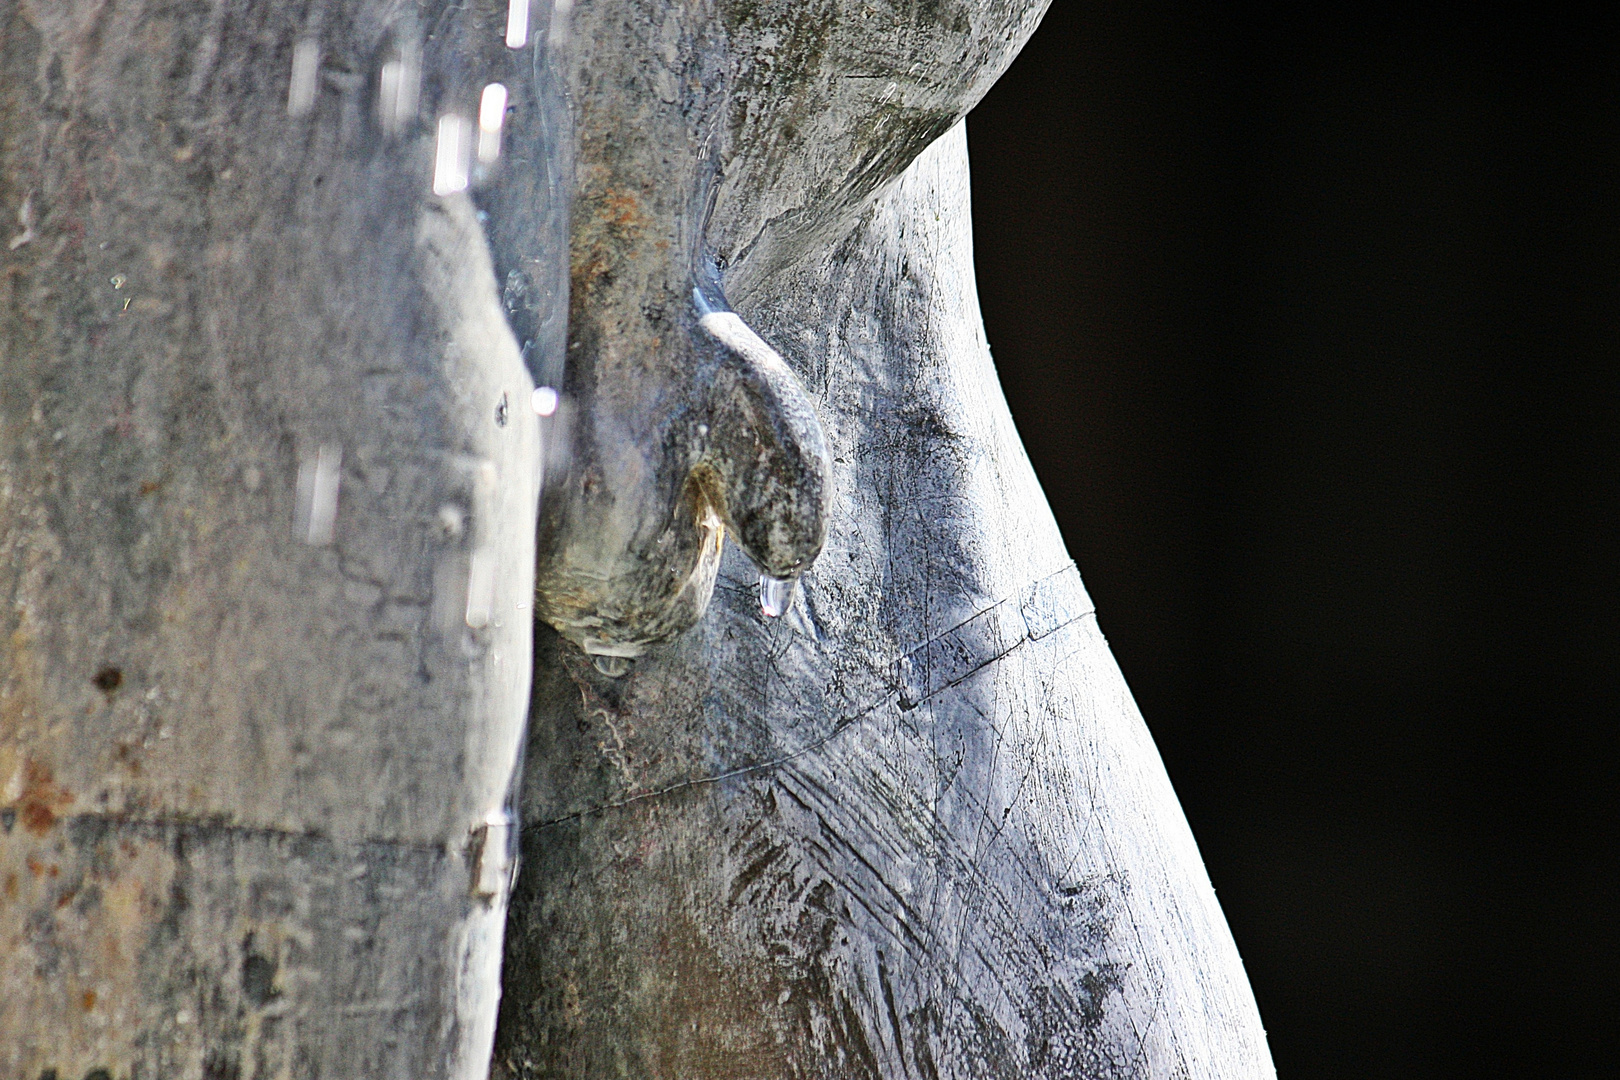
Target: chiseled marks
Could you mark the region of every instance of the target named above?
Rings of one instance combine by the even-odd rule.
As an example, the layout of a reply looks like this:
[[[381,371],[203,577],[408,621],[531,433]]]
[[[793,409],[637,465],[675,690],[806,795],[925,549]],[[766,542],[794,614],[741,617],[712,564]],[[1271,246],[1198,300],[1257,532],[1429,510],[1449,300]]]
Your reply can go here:
[[[907,654],[894,663],[893,678],[866,701],[826,721],[810,741],[765,760],[737,765],[722,773],[678,780],[656,787],[655,773],[646,767],[662,764],[655,755],[634,744],[636,733],[620,725],[625,710],[622,697],[616,707],[586,691],[587,713],[601,721],[607,735],[598,745],[618,771],[622,786],[605,802],[583,804],[557,816],[532,822],[530,827],[542,829],[646,799],[674,794],[688,787],[715,784],[777,769],[804,755],[816,753],[871,716],[893,705],[905,712],[1005,657],[1011,651],[1065,627],[1091,613],[1076,570],[1072,565],[1020,591]],[[1042,604],[1038,620],[1020,614],[1033,600]]]
[[[1032,584],[915,649],[895,663],[900,708],[910,710],[942,690],[955,685],[1025,642],[1040,639],[1090,611],[1077,602],[1085,598],[1077,569],[1072,565]]]
[[[1269,1077],[1270,1058],[1240,963],[1153,745],[1108,650],[1002,404],[973,304],[964,142],[958,130],[927,152],[853,233],[774,286],[772,304],[746,312],[801,375],[826,419],[835,466],[834,517],[820,565],[783,618],[764,621],[753,607],[751,566],[732,557],[721,568],[712,618],[679,645],[618,682],[597,678],[542,639],[526,776],[524,872],[514,897],[497,1071],[506,1076],[591,1076],[612,1072],[720,1077]]]

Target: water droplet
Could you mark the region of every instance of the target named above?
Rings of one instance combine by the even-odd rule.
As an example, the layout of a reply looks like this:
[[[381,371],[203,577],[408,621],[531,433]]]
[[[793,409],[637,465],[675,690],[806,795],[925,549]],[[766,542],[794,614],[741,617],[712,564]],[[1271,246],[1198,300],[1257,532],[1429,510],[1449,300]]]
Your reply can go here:
[[[33,240],[36,235],[32,227],[33,222],[32,203],[32,191],[24,199],[17,215],[18,223],[23,227],[23,231],[10,238],[7,246],[9,250],[16,250]],[[108,246],[105,241],[99,246],[104,249]]]
[[[314,38],[305,38],[298,41],[294,47],[288,97],[287,109],[289,116],[300,117],[311,111],[316,95],[319,58],[319,44]]]
[[[547,386],[541,386],[534,390],[531,398],[532,406],[536,414],[543,417],[549,417],[555,413],[559,402],[558,394],[555,389]]]
[[[528,44],[528,0],[509,0],[507,7],[507,49],[519,49]]]
[[[469,159],[471,147],[471,125],[463,118],[447,113],[438,121],[433,193],[441,197],[465,190],[469,184]]]
[[[495,414],[495,422],[498,427],[506,427],[508,420],[508,395],[503,391],[496,407]]]
[[[476,860],[474,874],[474,895],[488,898],[498,895],[510,887],[512,872],[512,822],[507,815],[499,811],[493,811],[486,816],[485,823],[475,831]]]
[[[779,617],[784,614],[791,602],[797,581],[796,577],[780,578],[761,573],[759,585],[761,610],[768,617]]]
[[[621,656],[597,654],[592,656],[593,663],[599,672],[611,678],[619,678],[627,674],[631,667],[633,662],[631,658]]]
[[[122,273],[114,275],[109,279],[110,283],[115,290],[120,290],[127,282],[127,277]]]
[[[481,164],[488,165],[496,161],[500,153],[504,120],[508,95],[506,87],[499,83],[491,83],[484,88],[481,98],[478,119],[479,132],[477,146],[477,157]]]

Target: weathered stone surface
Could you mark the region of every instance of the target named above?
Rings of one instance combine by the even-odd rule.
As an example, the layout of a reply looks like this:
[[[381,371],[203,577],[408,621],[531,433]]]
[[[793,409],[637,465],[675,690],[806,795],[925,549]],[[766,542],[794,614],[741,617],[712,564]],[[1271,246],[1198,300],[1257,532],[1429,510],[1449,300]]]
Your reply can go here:
[[[816,400],[835,452],[835,511],[828,546],[784,619],[760,616],[747,559],[729,551],[708,620],[618,681],[600,676],[567,644],[541,631],[524,792],[524,863],[510,920],[497,1073],[517,1077],[1269,1077],[1270,1059],[1243,969],[1154,746],[1111,657],[1006,412],[981,330],[973,285],[965,143],[958,127],[929,149],[849,234],[763,285],[743,311],[780,347]]]
[[[191,4],[122,0],[112,3],[0,3],[0,205],[18,226],[0,250],[0,1074],[10,1077],[478,1076],[487,1064],[504,902],[502,824],[529,687],[531,593],[540,437],[530,378],[501,312],[491,260],[467,195],[433,196],[433,126],[417,119],[386,132],[370,97],[379,69],[417,29],[397,5]],[[421,110],[429,117],[453,95],[468,52],[428,42]],[[323,50],[309,112],[289,115],[289,78],[298,41],[314,36]]]

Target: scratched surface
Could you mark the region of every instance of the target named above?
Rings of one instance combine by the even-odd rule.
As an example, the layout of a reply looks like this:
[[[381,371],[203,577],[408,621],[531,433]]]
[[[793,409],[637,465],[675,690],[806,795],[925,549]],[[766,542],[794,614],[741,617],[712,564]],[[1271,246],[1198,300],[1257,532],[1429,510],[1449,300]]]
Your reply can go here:
[[[846,238],[817,250],[793,276],[779,276],[744,313],[782,351],[815,397],[836,452],[835,518],[827,547],[783,619],[762,619],[748,562],[729,551],[708,619],[619,681],[602,677],[555,635],[541,631],[525,773],[523,863],[509,924],[496,1075],[512,1077],[1270,1077],[1271,1059],[1239,959],[1154,746],[1112,658],[1014,431],[982,335],[973,288],[965,139],[959,126],[930,148]]]

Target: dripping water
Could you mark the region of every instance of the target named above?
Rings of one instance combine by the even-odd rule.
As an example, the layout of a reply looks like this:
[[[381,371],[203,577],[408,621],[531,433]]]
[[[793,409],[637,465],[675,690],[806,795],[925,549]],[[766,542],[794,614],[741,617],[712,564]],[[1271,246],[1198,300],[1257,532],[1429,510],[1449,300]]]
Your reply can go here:
[[[761,609],[765,616],[774,618],[783,615],[791,604],[797,580],[793,577],[779,578],[763,572],[759,580],[759,593]]]

